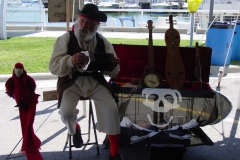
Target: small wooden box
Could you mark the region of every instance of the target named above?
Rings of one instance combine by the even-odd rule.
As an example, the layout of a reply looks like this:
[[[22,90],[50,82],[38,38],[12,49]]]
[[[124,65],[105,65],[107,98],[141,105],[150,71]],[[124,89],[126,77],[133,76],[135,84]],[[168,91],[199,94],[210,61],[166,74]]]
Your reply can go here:
[[[185,146],[184,148],[183,144],[170,144],[172,145],[166,144],[151,144],[151,155],[150,160],[181,160],[183,159],[183,157],[185,150]]]
[[[57,90],[53,90],[49,91],[44,91],[43,94],[43,101],[57,100]]]

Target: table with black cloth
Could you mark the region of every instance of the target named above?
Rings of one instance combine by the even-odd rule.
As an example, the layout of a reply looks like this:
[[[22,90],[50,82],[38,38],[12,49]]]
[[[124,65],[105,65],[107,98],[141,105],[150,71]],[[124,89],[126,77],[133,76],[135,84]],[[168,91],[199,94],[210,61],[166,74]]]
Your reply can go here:
[[[205,134],[201,127],[218,123],[219,122],[228,115],[232,108],[230,101],[223,95],[213,90],[209,84],[211,53],[211,48],[207,47],[200,47],[199,51],[200,55],[202,86],[201,90],[194,85],[196,80],[194,76],[195,68],[195,62],[196,52],[194,47],[179,47],[180,52],[185,69],[185,81],[183,87],[177,90],[181,95],[183,101],[178,101],[180,107],[171,109],[167,112],[161,113],[157,113],[143,103],[147,99],[142,93],[144,89],[139,86],[131,97],[124,115],[131,120],[131,122],[147,129],[152,127],[146,114],[149,114],[154,124],[161,124],[167,122],[172,115],[173,117],[173,122],[167,127],[169,128],[187,123],[193,119],[200,121],[199,125],[192,128],[186,131],[179,129],[170,131],[165,129],[161,130],[158,134],[135,143],[131,143],[127,137],[132,134],[139,134],[131,128],[122,128],[121,131],[122,143],[128,143],[128,146],[153,146],[166,144],[168,145],[181,144],[185,147],[204,145],[214,145],[210,138]],[[119,106],[125,102],[131,92],[136,86],[136,84],[132,85],[133,80],[140,80],[143,73],[148,62],[148,46],[142,45],[135,45],[113,44],[114,48],[120,60],[121,71],[119,73],[116,78],[111,78],[110,81],[122,86],[118,92],[119,100]],[[163,77],[163,86],[156,90],[166,89],[170,89],[166,80],[165,73],[165,67],[167,52],[167,48],[164,46],[153,46],[154,57],[154,69]],[[169,134],[181,135],[186,134],[187,131],[192,137],[191,138],[182,140],[170,137]],[[170,103],[174,102],[172,95],[165,95],[165,99]],[[154,94],[150,96],[150,100],[154,101],[159,98]]]

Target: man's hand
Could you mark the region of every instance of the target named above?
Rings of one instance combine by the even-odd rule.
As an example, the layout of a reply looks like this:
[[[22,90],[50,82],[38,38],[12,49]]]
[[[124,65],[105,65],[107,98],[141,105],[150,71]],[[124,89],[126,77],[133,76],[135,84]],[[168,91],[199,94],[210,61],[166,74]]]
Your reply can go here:
[[[72,58],[72,62],[75,67],[79,68],[83,68],[87,62],[86,61],[86,56],[82,53],[77,53],[73,55]]]

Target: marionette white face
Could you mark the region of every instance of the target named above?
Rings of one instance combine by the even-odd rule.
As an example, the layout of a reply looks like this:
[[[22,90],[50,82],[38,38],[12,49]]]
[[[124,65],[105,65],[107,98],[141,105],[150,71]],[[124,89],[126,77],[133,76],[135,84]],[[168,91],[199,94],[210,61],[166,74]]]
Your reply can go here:
[[[15,68],[14,70],[14,74],[18,77],[20,77],[23,73],[24,72],[23,69],[19,68]]]

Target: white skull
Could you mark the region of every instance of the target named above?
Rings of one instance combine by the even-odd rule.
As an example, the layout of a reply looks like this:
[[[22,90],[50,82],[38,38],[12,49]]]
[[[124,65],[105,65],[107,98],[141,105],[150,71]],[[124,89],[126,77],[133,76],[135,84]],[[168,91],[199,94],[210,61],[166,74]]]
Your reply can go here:
[[[150,88],[146,88],[142,90],[142,95],[145,95],[146,97],[145,102],[144,100],[143,104],[151,108],[153,111],[158,112],[167,112],[171,109],[177,108],[181,106],[177,103],[177,100],[182,101],[182,98],[180,92],[178,90],[170,89],[164,89]],[[158,95],[158,99],[155,101],[149,101],[149,96],[153,94]],[[173,103],[169,103],[165,98],[165,95],[170,95],[172,96],[174,100]],[[160,101],[162,101],[164,105],[165,106],[159,106]],[[178,98],[177,96],[178,94]]]

